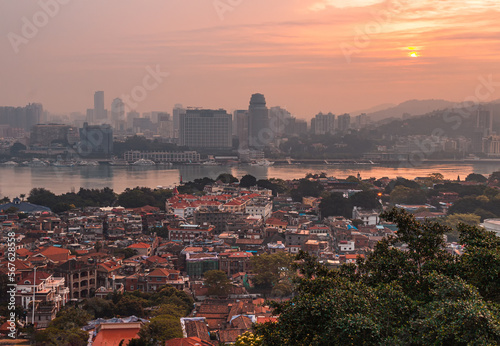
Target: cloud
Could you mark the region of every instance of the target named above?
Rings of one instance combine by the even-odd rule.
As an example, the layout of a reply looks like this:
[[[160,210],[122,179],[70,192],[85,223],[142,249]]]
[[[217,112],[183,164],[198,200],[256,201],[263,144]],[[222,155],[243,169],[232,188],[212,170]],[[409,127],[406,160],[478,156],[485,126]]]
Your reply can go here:
[[[323,0],[318,2],[317,2],[310,6],[310,10],[315,11],[319,11],[324,10],[329,7],[341,8],[358,7],[365,7],[374,5],[385,2],[385,0],[348,0],[350,1],[342,0]]]

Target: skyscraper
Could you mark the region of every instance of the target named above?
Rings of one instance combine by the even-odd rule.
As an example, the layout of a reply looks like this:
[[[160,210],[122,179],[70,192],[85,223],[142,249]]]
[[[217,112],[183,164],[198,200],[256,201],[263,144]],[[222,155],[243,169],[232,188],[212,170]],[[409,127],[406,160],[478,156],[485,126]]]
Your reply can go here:
[[[269,114],[264,95],[259,93],[251,95],[248,114],[249,118],[249,146],[255,148],[262,148],[268,145],[273,138],[273,134],[269,126]]]
[[[239,149],[242,150],[248,149],[249,132],[249,128],[248,111],[246,110],[238,110],[234,112],[234,120],[236,123],[236,135],[239,141]]]
[[[173,124],[174,138],[179,138],[179,131],[180,127],[179,123],[180,115],[186,113],[186,109],[183,108],[182,104],[175,104],[174,108],[173,109]]]
[[[325,114],[319,112],[315,117],[311,119],[311,132],[317,135],[334,134],[335,130],[335,115],[331,113]]]
[[[115,98],[112,103],[111,106],[111,120],[112,124],[115,129],[124,130],[125,130],[125,105],[122,100],[123,99],[117,98]]]
[[[338,115],[338,129],[340,132],[344,132],[350,129],[350,115],[348,114]]]
[[[79,132],[80,136],[80,142],[78,146],[78,153],[83,157],[96,157],[105,158],[110,157],[113,151],[113,131],[110,125],[89,125],[86,122]]]
[[[181,146],[187,146],[191,148],[199,148],[230,149],[232,146],[232,116],[222,109],[217,110],[201,109],[188,109],[185,114],[180,114],[179,123],[179,141]]]
[[[104,92],[102,91],[96,91],[94,95],[94,121],[98,122],[102,122],[102,121],[107,119],[107,113],[104,107]]]

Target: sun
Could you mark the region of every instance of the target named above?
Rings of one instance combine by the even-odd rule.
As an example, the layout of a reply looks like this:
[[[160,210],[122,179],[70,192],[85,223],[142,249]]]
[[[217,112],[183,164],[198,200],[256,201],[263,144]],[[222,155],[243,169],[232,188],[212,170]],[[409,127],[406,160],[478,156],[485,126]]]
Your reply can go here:
[[[409,53],[409,56],[413,58],[415,58],[419,57],[418,53],[416,52],[413,52]]]

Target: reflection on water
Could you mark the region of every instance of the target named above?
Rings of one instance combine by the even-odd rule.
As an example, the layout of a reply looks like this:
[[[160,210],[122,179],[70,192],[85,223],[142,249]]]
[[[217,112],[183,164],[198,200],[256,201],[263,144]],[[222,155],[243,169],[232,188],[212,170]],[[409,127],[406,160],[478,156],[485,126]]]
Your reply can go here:
[[[99,188],[110,187],[119,193],[128,187],[144,186],[153,188],[159,186],[173,186],[179,183],[181,178],[184,182],[204,177],[216,178],[220,173],[230,173],[239,178],[249,173],[258,179],[277,178],[285,179],[302,178],[308,173],[318,173],[325,172],[329,176],[344,178],[350,175],[356,176],[359,172],[362,178],[374,177],[379,178],[386,176],[392,178],[399,176],[410,179],[436,172],[442,173],[446,178],[455,179],[459,176],[463,180],[469,173],[489,174],[500,169],[500,164],[490,163],[457,163],[455,164],[426,164],[409,168],[373,165],[290,165],[266,167],[245,165],[233,166],[218,166],[186,165],[169,167],[131,166],[110,166],[106,165],[73,167],[0,167],[0,196],[14,197],[23,193],[27,194],[33,187],[44,187],[58,194],[70,191],[77,191],[80,187],[87,188]]]

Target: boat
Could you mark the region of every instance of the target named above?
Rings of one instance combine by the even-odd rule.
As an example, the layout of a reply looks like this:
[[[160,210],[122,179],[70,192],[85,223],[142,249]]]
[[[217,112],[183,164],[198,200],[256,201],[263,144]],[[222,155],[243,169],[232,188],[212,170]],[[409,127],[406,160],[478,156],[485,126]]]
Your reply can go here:
[[[100,164],[96,161],[87,161],[84,160],[77,162],[77,165],[80,166],[97,166]]]
[[[202,165],[211,166],[215,166],[220,165],[214,160],[209,160],[204,162],[203,161]]]
[[[19,165],[17,162],[12,161],[8,161],[1,164],[4,166],[13,167],[15,167]]]
[[[57,167],[74,167],[75,165],[75,163],[70,161],[69,162],[65,161],[56,161],[52,163],[52,166]]]
[[[146,159],[139,159],[139,160],[134,162],[132,165],[137,166],[154,166],[157,164],[154,161]]]
[[[269,161],[265,159],[261,159],[261,160],[251,162],[250,165],[253,166],[261,166],[266,167],[271,166],[275,163],[274,162]]]
[[[30,161],[23,162],[24,167],[25,166],[32,167],[44,167],[50,165],[45,161],[41,160],[37,158],[34,158]]]

